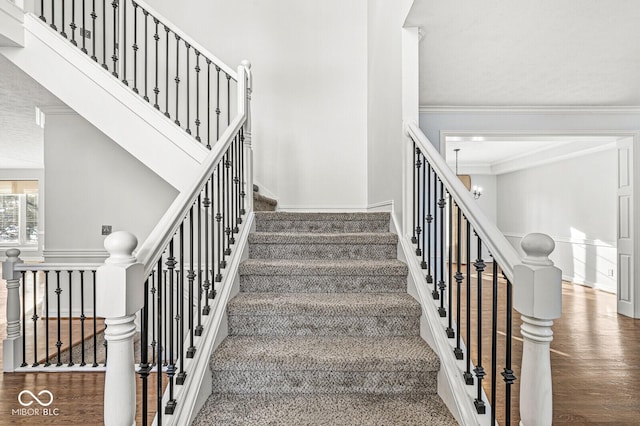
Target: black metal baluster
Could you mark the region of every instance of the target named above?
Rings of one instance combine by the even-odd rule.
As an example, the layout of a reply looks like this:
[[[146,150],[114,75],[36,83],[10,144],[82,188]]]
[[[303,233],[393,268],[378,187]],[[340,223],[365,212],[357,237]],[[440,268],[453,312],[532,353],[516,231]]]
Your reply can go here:
[[[433,186],[432,198],[433,218],[432,239],[434,240],[433,249],[433,267],[431,268],[433,272],[433,283],[432,298],[436,300],[440,299],[440,295],[438,291],[439,285],[439,277],[440,275],[438,257],[438,250],[439,242],[442,242],[443,235],[438,232],[439,227],[438,212],[439,203],[438,194],[438,176],[434,173]]]
[[[231,76],[225,73],[227,81],[227,126],[231,125],[230,124],[230,84]]]
[[[427,238],[426,219],[426,201],[427,197],[426,182],[426,174],[428,162],[425,156],[423,154],[422,180],[422,189],[420,192],[422,195],[422,206],[421,213],[418,218],[418,223],[420,223],[420,219],[422,219],[422,255],[421,268],[425,270],[427,269],[426,252],[427,252],[426,245],[428,242]]]
[[[193,358],[196,350],[194,345],[193,336],[194,331],[193,322],[194,291],[193,290],[196,274],[194,268],[194,210],[195,206],[192,204],[189,214],[189,256],[190,268],[188,278],[188,300],[189,304],[188,315],[189,342],[189,346],[187,350],[187,358]]]
[[[40,14],[39,18],[44,22],[46,23],[46,19],[44,15],[44,0],[41,0],[40,3]]]
[[[92,19],[92,53],[91,60],[92,58],[95,62],[99,62],[98,61],[96,54],[96,19],[97,17],[95,5],[95,0],[92,0],[92,11],[90,15]]]
[[[169,311],[168,316],[168,364],[166,372],[168,380],[169,396],[169,400],[165,407],[165,414],[173,414],[176,407],[177,402],[174,396],[174,377],[176,373],[176,367],[174,364],[174,336],[173,332],[174,304],[173,298],[174,278],[174,270],[176,263],[174,256],[174,243],[172,239],[169,244],[169,256],[166,263],[167,267],[169,280],[168,291],[168,307]],[[181,293],[178,298],[182,299]]]
[[[159,46],[159,36],[158,31],[159,21],[154,16],[155,32],[154,36],[155,44],[155,84],[154,88],[155,100],[154,107],[159,110],[160,108],[158,100],[159,90],[159,68],[158,64]],[[160,282],[157,284],[160,285]]]
[[[102,67],[106,70],[108,70],[108,66],[106,62],[106,43],[107,39],[106,34],[106,26],[107,22],[106,15],[106,4],[107,0],[103,0],[102,16],[103,41],[103,58]],[[115,38],[115,33],[114,36]]]
[[[39,317],[37,314],[37,271],[32,271],[33,283],[33,312],[32,317],[34,332],[33,341],[34,339],[34,362],[31,367],[36,367],[40,364],[38,363],[37,350],[37,322]]]
[[[244,134],[242,126],[240,129],[240,167],[241,187],[240,198],[241,196],[240,205],[240,215],[242,216],[246,214],[245,205],[245,198],[246,194],[245,190],[246,182],[245,176],[244,153]]]
[[[156,365],[156,345],[158,345],[157,341],[158,342],[156,334],[156,309],[157,303],[156,292],[157,294],[156,285],[156,275],[152,273],[151,276],[151,291],[150,289],[151,297],[151,317],[152,336],[151,349],[152,361],[151,365],[154,366]]]
[[[231,168],[231,195],[231,221],[233,226],[232,229],[233,234],[232,234],[233,243],[235,243],[235,238],[233,235],[239,232],[239,229],[237,221],[238,215],[238,206],[237,202],[238,198],[238,184],[239,182],[237,176],[237,143],[239,139],[239,135],[236,135],[230,146]]]
[[[26,284],[27,286],[26,277],[26,271],[21,271],[22,279],[22,337],[23,335],[22,344],[22,356],[23,360],[21,366],[21,367],[25,367],[29,364],[26,363],[26,302]]]
[[[86,366],[85,357],[85,319],[86,319],[84,311],[84,270],[79,270],[80,278],[80,295],[81,313],[80,317],[81,333],[81,361],[80,366]]]
[[[195,49],[196,61],[196,65],[195,69],[196,73],[196,118],[195,122],[196,126],[196,135],[195,139],[199,142],[201,142],[200,133],[200,123],[201,125],[200,116],[200,99],[199,95],[200,91],[200,73],[201,69],[199,65],[200,57],[200,52]]]
[[[190,67],[189,54],[191,45],[185,41],[186,49],[186,128],[185,130],[187,134],[191,134],[190,125]]]
[[[215,263],[216,241],[215,223],[216,219],[214,212],[215,189],[214,185],[215,173],[212,172],[210,180],[211,186],[211,200],[210,198],[211,206],[210,220],[211,260],[211,283],[210,290],[208,294],[208,298],[214,299],[216,295],[215,282]]]
[[[57,28],[55,24],[55,1],[53,0],[51,2],[51,22],[50,27],[56,31],[57,31]]]
[[[113,14],[113,53],[111,58],[113,63],[113,68],[112,75],[118,79],[117,65],[118,57],[117,51],[118,53],[118,35],[117,20],[118,10],[117,12],[118,4],[118,0],[112,0]],[[123,34],[126,34],[126,27],[124,32],[123,30]],[[126,44],[126,40],[122,42]],[[123,80],[125,83],[126,85],[126,80]],[[123,24],[126,24],[126,20]]]
[[[466,345],[466,370],[463,375],[466,385],[474,385],[474,380],[471,371],[471,282],[470,243],[470,233],[471,235],[470,221],[466,220],[466,266],[466,336],[467,340]]]
[[[122,54],[121,54],[123,66],[123,78],[122,80],[124,84],[128,86],[128,82],[126,76],[126,58],[127,60],[126,49],[127,45],[126,40],[127,31],[128,31],[126,24],[126,16],[127,18],[126,6],[127,0],[124,0],[123,5],[122,20],[123,18],[123,30],[122,34],[123,38],[122,43]],[[135,26],[135,21],[134,24]]]
[[[431,225],[433,218],[431,214],[431,206],[432,192],[431,181],[432,169],[429,163],[427,161],[427,179],[425,197],[428,197],[427,204],[426,222],[427,222],[425,233],[426,233],[426,239],[427,243],[426,248],[427,253],[426,257],[427,263],[427,268],[426,283],[433,283],[432,268],[431,249],[432,243],[435,244],[435,235],[431,231],[432,226]]]
[[[56,269],[56,288],[55,292],[57,296],[57,340],[56,344],[57,350],[57,361],[56,366],[62,366],[61,357],[61,348],[62,344],[61,339],[61,306],[60,295],[62,292],[60,285],[60,271]]]
[[[176,101],[175,99],[176,105],[175,124],[179,126],[181,125],[179,119],[179,85],[180,81],[179,74],[179,48],[181,39],[179,35],[175,34],[176,44],[176,75],[175,79],[176,87]]]
[[[511,282],[507,279],[506,312],[506,331],[505,344],[506,348],[505,368],[501,374],[505,382],[505,425],[509,426],[511,423],[511,386],[515,383],[516,377],[512,369],[512,319],[513,300],[512,298],[513,290]]]
[[[462,213],[458,204],[456,204],[457,220],[456,227],[456,272],[455,276],[456,286],[456,346],[454,350],[454,354],[457,360],[462,360],[464,356],[461,347],[461,285],[463,280],[463,276],[460,270],[461,264],[461,221]]]
[[[183,385],[186,378],[186,374],[184,370],[184,360],[185,356],[184,349],[184,276],[185,272],[184,249],[184,222],[184,218],[183,221],[180,225],[179,230],[179,269],[178,296],[177,304],[178,314],[176,317],[176,325],[178,332],[178,357],[180,361],[180,370],[176,377],[176,385]],[[192,268],[193,266],[191,261],[189,268]]]
[[[74,365],[72,358],[71,347],[73,341],[72,326],[73,323],[72,318],[73,318],[72,313],[72,275],[73,271],[68,271],[69,287],[69,299],[68,297],[69,305],[69,343],[70,347],[69,352],[69,361],[68,366],[70,367]]]
[[[197,210],[197,230],[198,266],[198,274],[197,313],[197,325],[191,335],[193,340],[193,334],[200,336],[203,330],[201,319],[202,311],[203,278],[202,259],[202,217],[202,206],[201,193],[198,197]],[[194,311],[192,306],[190,306],[190,312]],[[205,184],[205,189],[207,185]]]
[[[223,160],[221,160],[216,167],[217,167],[216,179],[217,181],[217,210],[216,217],[218,233],[217,231],[218,253],[218,272],[215,278],[215,282],[222,282],[222,277],[221,270],[226,266],[226,262],[222,256],[224,245],[223,223],[222,222],[223,217],[221,212],[222,200],[221,179],[222,181],[222,164]]]
[[[207,66],[207,104],[206,102],[207,108],[207,144],[206,146],[210,151],[211,147],[211,138],[210,134],[211,120],[211,100],[210,102],[211,94],[211,87],[210,89],[211,83],[211,61],[205,57]],[[212,194],[213,197],[213,191]]]
[[[216,71],[217,75],[216,80],[216,111],[215,109],[216,115],[216,141],[219,140],[220,122],[220,112],[221,114],[220,105],[220,73],[221,69],[216,64]]]
[[[92,271],[93,289],[93,351],[94,361],[91,367],[98,367],[97,356],[97,331],[96,300],[96,271],[94,270]]]
[[[132,89],[134,93],[138,94],[139,92],[137,85],[137,55],[139,48],[137,42],[137,13],[138,7],[137,3],[133,2],[133,43],[132,48],[133,52],[133,87]],[[146,40],[146,15],[145,17],[145,42]],[[145,67],[146,65],[146,47],[145,49]],[[126,55],[123,55],[123,61],[126,61]]]
[[[494,257],[492,271],[492,339],[491,362],[491,424],[495,425],[497,400],[496,401],[497,381],[497,329],[498,307],[498,266]]]
[[[163,394],[162,353],[164,349],[162,346],[162,341],[163,335],[162,331],[163,317],[163,311],[162,307],[163,299],[162,287],[163,280],[162,259],[160,258],[157,264],[157,318],[154,320],[157,321],[158,344],[157,349],[156,382],[157,386],[156,391],[157,398],[156,407],[156,413],[158,421],[158,424],[162,424],[162,400]]]
[[[417,224],[418,212],[419,201],[418,200],[419,187],[418,182],[418,172],[417,168],[418,160],[418,153],[419,151],[414,140],[413,145],[413,166],[414,164],[413,173],[413,212],[412,210],[413,218],[413,225],[412,229],[413,233],[411,240],[413,244],[418,244],[416,231],[418,226]]]
[[[438,282],[438,287],[440,291],[440,306],[438,310],[440,317],[446,317],[446,311],[444,306],[445,292],[446,287],[445,278],[444,262],[445,250],[445,219],[444,210],[446,205],[446,201],[443,182],[438,178],[440,185],[440,197],[438,202],[440,221],[440,278]]]
[[[61,4],[61,29],[60,34],[65,38],[67,38],[67,35],[65,31],[65,9],[66,9],[65,5],[65,1],[63,0]]]
[[[149,101],[148,92],[148,54],[149,50],[148,45],[148,12],[143,9],[144,23],[144,95],[143,99],[148,102]],[[156,47],[156,74],[157,72],[157,45]],[[156,75],[156,87],[157,85],[157,73]],[[157,32],[157,26],[156,28],[156,34]],[[157,106],[157,99],[156,104]]]
[[[231,190],[231,183],[230,172],[231,162],[229,158],[230,152],[230,146],[225,153],[225,213],[225,232],[227,236],[227,247],[224,252],[225,256],[231,255],[231,245],[235,242],[232,234],[232,230],[231,225],[232,219],[230,210],[231,210],[230,194]]]
[[[85,19],[86,13],[85,14],[86,6],[86,0],[82,0],[82,32],[81,30],[82,46],[81,51],[86,54],[87,54],[86,43],[86,33],[87,35],[86,23]]]
[[[72,0],[71,16],[71,20],[70,27],[72,31],[71,32],[71,43],[75,46],[77,46],[77,42],[75,39],[75,31],[77,27],[75,23],[75,0]]]
[[[147,425],[148,409],[148,377],[151,370],[151,367],[148,362],[148,348],[149,316],[149,308],[148,310],[149,299],[148,295],[149,291],[149,278],[146,279],[144,286],[144,302],[141,314],[141,340],[140,344],[141,358],[138,370],[137,372],[141,379],[142,383],[142,410],[141,415],[142,425]]]
[[[209,227],[209,208],[211,205],[211,201],[209,198],[209,186],[213,181],[213,175],[205,186],[205,197],[203,201],[204,213],[204,233],[205,237],[204,248],[204,280],[203,285],[205,301],[205,305],[201,311],[203,315],[209,315],[210,311],[209,296],[209,289],[211,286],[209,271],[209,244],[210,240]],[[201,325],[196,331],[196,335],[200,336],[203,332]],[[212,252],[212,258],[213,256],[213,250]]]
[[[49,271],[44,271],[45,279],[45,292],[44,296],[45,304],[45,362],[44,366],[47,367],[51,365],[49,361],[50,356],[49,353],[49,275]]]
[[[486,414],[486,406],[482,398],[482,381],[486,374],[482,365],[482,350],[483,346],[482,341],[482,274],[486,266],[482,258],[482,242],[479,236],[477,236],[477,252],[478,256],[474,265],[477,275],[477,355],[478,359],[476,368],[474,369],[477,379],[477,397],[474,402],[478,414]]]
[[[448,233],[448,269],[447,267],[448,275],[448,295],[447,299],[448,303],[448,326],[446,330],[448,338],[455,338],[455,333],[453,329],[453,312],[452,308],[453,290],[453,203],[451,194],[449,192],[449,202]]]
[[[169,32],[169,28],[165,25],[164,27],[166,35],[166,47],[165,80],[165,111],[164,115],[170,119],[169,108]]]
[[[242,148],[241,136],[240,132],[236,138],[236,144],[234,164],[234,171],[235,173],[234,182],[236,186],[235,193],[235,207],[236,205],[235,213],[236,211],[234,233],[239,233],[239,226],[242,222],[240,204],[241,178],[241,166],[240,155]]]
[[[420,214],[421,194],[423,199],[425,195],[420,189],[420,172],[422,165],[420,148],[416,148],[415,153],[416,160],[415,165],[415,183],[417,190],[417,200],[415,204],[415,209],[414,216],[416,219],[414,220],[415,224],[415,241],[416,247],[415,252],[416,256],[422,256],[422,251],[420,247],[420,237],[422,230],[420,226],[420,222],[419,218]]]

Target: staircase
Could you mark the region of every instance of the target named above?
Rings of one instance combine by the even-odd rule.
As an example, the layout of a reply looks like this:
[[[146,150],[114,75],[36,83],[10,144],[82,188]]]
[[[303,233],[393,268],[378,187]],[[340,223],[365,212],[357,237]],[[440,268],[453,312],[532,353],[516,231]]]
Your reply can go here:
[[[366,424],[407,425],[457,424],[437,394],[437,374],[440,368],[439,359],[420,336],[421,307],[407,292],[407,266],[396,259],[397,236],[389,232],[389,213],[304,214],[280,212],[256,212],[256,232],[249,235],[249,258],[240,266],[240,293],[227,305],[229,335],[214,352],[210,364],[213,376],[212,393],[195,420],[194,425],[268,424],[299,425],[323,424],[342,425]]]

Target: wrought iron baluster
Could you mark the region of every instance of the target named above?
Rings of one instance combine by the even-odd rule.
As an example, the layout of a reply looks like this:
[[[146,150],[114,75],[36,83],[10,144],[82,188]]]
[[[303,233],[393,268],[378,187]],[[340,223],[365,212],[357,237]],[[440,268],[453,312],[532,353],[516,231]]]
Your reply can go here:
[[[143,425],[147,425],[148,411],[148,377],[151,370],[151,367],[148,362],[148,351],[149,311],[148,307],[149,303],[149,277],[145,280],[144,287],[144,304],[141,313],[141,328],[140,345],[141,357],[139,367],[137,372],[141,379],[142,383],[142,406],[141,419]]]
[[[428,162],[425,156],[423,154],[422,181],[422,189],[420,192],[422,195],[422,206],[421,213],[418,218],[418,223],[420,223],[420,218],[422,223],[422,254],[421,269],[427,269],[426,248],[426,244],[428,244],[427,236],[426,221],[426,201],[427,197],[426,184],[426,173],[428,165]]]
[[[216,72],[216,111],[215,109],[216,117],[216,141],[219,140],[220,124],[220,112],[221,114],[220,105],[220,73],[221,69],[217,65],[215,66]]]
[[[40,3],[40,14],[39,18],[44,22],[47,23],[46,18],[44,15],[45,12],[44,7],[44,0],[41,0]]]
[[[186,128],[185,130],[187,134],[191,134],[190,123],[190,60],[189,56],[191,45],[185,41],[186,51]]]
[[[416,247],[415,252],[416,256],[421,256],[422,252],[420,244],[422,230],[420,226],[420,222],[419,218],[420,214],[421,194],[423,199],[425,195],[420,189],[420,178],[422,165],[420,148],[416,148],[415,153],[415,157],[416,157],[414,177],[417,190],[417,200],[415,204],[415,210],[414,214],[415,222],[415,241]]]
[[[148,92],[148,54],[149,50],[148,45],[148,12],[143,9],[144,23],[144,74],[143,72],[144,80],[144,94],[143,99],[148,102],[149,101]],[[156,46],[156,88],[157,86],[157,44]],[[157,34],[157,26],[156,28],[156,36]],[[157,106],[157,99],[156,104]]]
[[[196,275],[194,268],[194,217],[194,211],[195,205],[192,205],[189,214],[189,256],[190,268],[188,278],[188,299],[189,303],[188,316],[189,342],[189,346],[187,350],[187,358],[193,358],[195,352],[195,348],[193,338],[194,329],[193,324],[194,288],[194,283]]]
[[[202,312],[203,277],[202,260],[202,193],[200,193],[198,197],[197,207],[197,241],[198,263],[197,261],[198,269],[198,273],[197,314],[197,325],[191,335],[201,336],[203,330],[201,318]],[[194,308],[190,305],[190,313]],[[206,189],[207,184],[205,184]]]
[[[505,367],[501,374],[503,377],[505,384],[505,425],[511,425],[511,386],[515,383],[516,377],[512,369],[512,345],[513,295],[513,288],[511,282],[507,279],[506,287],[507,291],[506,300],[506,331],[505,344],[506,348]]]
[[[241,180],[240,203],[240,215],[242,216],[246,214],[245,205],[245,199],[246,193],[245,188],[246,184],[245,175],[244,152],[244,136],[243,127],[240,130],[240,176]]]
[[[40,364],[38,362],[37,349],[38,345],[37,336],[37,322],[39,318],[37,314],[37,271],[32,271],[33,285],[33,312],[32,317],[34,333],[33,339],[34,343],[34,362],[31,367],[36,367]],[[24,283],[26,287],[26,282],[24,282]],[[22,337],[26,339],[26,336]]]
[[[67,35],[65,31],[65,13],[66,9],[64,0],[63,0],[61,4],[61,28],[60,35],[64,37],[65,38],[67,38]]]
[[[164,115],[168,118],[170,118],[169,109],[169,32],[169,28],[165,25],[164,27],[166,35],[166,47],[165,80],[165,111]]]
[[[49,361],[50,356],[49,353],[49,275],[49,271],[45,269],[44,273],[45,279],[45,292],[44,296],[45,306],[45,364],[45,368],[51,365]]]
[[[80,317],[81,333],[81,361],[80,366],[86,366],[85,357],[85,322],[86,316],[85,318],[84,299],[84,270],[79,270],[80,278],[80,303],[81,313]]]
[[[102,35],[103,43],[102,47],[103,49],[103,58],[102,67],[106,70],[108,70],[108,66],[106,62],[106,43],[107,39],[106,34],[106,27],[107,21],[106,16],[106,4],[107,0],[103,0],[102,17],[102,21],[103,37]]]
[[[51,3],[51,22],[50,26],[53,30],[57,31],[57,27],[55,24],[55,0],[52,0]]]
[[[225,256],[231,255],[231,246],[235,241],[232,232],[231,201],[230,199],[231,187],[230,166],[231,168],[230,151],[231,147],[229,147],[225,153],[225,213],[225,232],[227,236],[227,247],[224,252]]]
[[[123,40],[122,41],[122,54],[121,54],[123,66],[123,75],[122,82],[128,86],[128,82],[126,76],[126,68],[127,70],[126,61],[127,57],[126,53],[126,49],[127,45],[126,40],[127,33],[128,31],[126,23],[127,14],[126,9],[126,4],[127,0],[124,0],[123,4],[122,15],[123,22],[122,24],[124,29],[122,33]],[[115,63],[114,66],[115,69]]]
[[[113,50],[111,59],[113,63],[113,68],[112,75],[118,79],[117,65],[118,57],[118,36],[117,38],[118,31],[117,24],[117,20],[118,10],[117,12],[118,4],[118,0],[112,0],[113,14]],[[122,34],[126,34],[126,27],[124,33]]]
[[[477,355],[478,359],[476,368],[474,369],[477,379],[477,396],[474,402],[478,414],[486,414],[486,407],[482,397],[482,382],[486,374],[482,365],[482,351],[483,347],[482,340],[482,275],[486,265],[483,260],[482,255],[482,242],[480,237],[476,233],[477,239],[477,252],[478,256],[474,265],[477,275]]]
[[[69,288],[69,295],[68,299],[69,305],[69,341],[70,349],[73,341],[73,336],[72,327],[73,323],[72,318],[72,277],[73,271],[69,270],[68,272]],[[72,358],[72,352],[73,351],[69,350],[69,361],[68,366],[70,367],[74,365]]]
[[[230,124],[230,113],[231,109],[230,104],[230,84],[231,76],[225,73],[227,81],[227,126],[231,125]]]
[[[163,285],[163,269],[162,259],[160,258],[157,264],[157,308],[157,316],[155,320],[157,322],[158,344],[157,348],[156,381],[156,393],[157,397],[156,402],[156,413],[158,421],[158,424],[162,424],[163,411],[162,409],[163,385],[162,362],[163,357],[162,353],[164,349],[162,345],[163,333],[162,327],[163,321]]]
[[[186,266],[185,264],[184,247],[184,221],[187,219],[183,219],[183,221],[180,225],[179,230],[179,263],[178,298],[177,302],[178,314],[176,317],[176,325],[178,332],[178,357],[180,361],[180,370],[176,377],[176,385],[183,385],[186,378],[186,374],[184,370],[184,360],[185,356],[184,347],[184,278]],[[190,262],[189,268],[192,268],[192,262]]]
[[[419,203],[418,198],[419,189],[418,184],[418,170],[416,169],[418,162],[418,154],[419,150],[416,145],[415,141],[413,141],[413,166],[414,164],[413,173],[413,202],[412,206],[413,206],[412,212],[413,216],[413,225],[412,229],[413,233],[411,240],[413,244],[417,244],[417,234],[416,232],[418,225],[417,226],[418,208]]]
[[[206,102],[207,108],[207,144],[206,146],[210,151],[211,147],[211,138],[210,134],[211,128],[211,87],[211,61],[205,57],[207,66],[207,104]]]
[[[438,232],[439,227],[438,214],[439,201],[438,196],[438,176],[434,172],[433,185],[433,191],[430,197],[432,203],[433,213],[433,226],[432,230],[433,250],[432,254],[433,256],[432,267],[433,275],[432,277],[433,281],[432,298],[436,300],[440,299],[440,295],[438,291],[440,271],[439,272],[438,251],[438,246],[444,236]]]
[[[242,149],[241,136],[242,135],[238,134],[235,140],[236,146],[235,150],[234,169],[235,197],[235,213],[236,211],[234,233],[239,233],[239,226],[242,222],[240,206],[240,202],[241,178],[241,169],[240,154]]]
[[[98,367],[97,356],[97,331],[96,302],[96,271],[94,270],[92,271],[93,289],[93,353],[94,361],[92,367]]]
[[[160,108],[158,100],[159,90],[159,68],[158,64],[159,46],[159,32],[158,34],[159,20],[154,17],[155,31],[154,37],[155,43],[155,84],[154,88],[155,100],[154,107],[160,111]],[[160,285],[160,282],[157,283]]]
[[[497,398],[496,400],[497,384],[497,330],[498,308],[498,265],[494,257],[492,271],[492,320],[491,367],[491,405],[492,403],[491,412],[491,424],[495,424],[496,418]]]
[[[60,275],[61,271],[56,269],[56,288],[55,292],[57,296],[57,340],[56,344],[57,350],[57,361],[56,366],[62,366],[61,357],[61,348],[62,344],[61,339],[61,303],[60,296],[62,292],[60,285]]]
[[[461,246],[462,242],[461,231],[462,231],[461,224],[462,213],[460,207],[456,204],[457,220],[456,227],[456,275],[455,273],[456,288],[456,346],[454,350],[454,354],[457,360],[462,360],[464,356],[461,347],[461,285],[463,280],[463,276],[460,270],[461,268]]]
[[[444,306],[445,292],[446,286],[444,277],[445,277],[444,263],[445,249],[445,218],[444,211],[446,204],[445,192],[443,183],[438,177],[438,182],[440,182],[440,197],[438,203],[439,210],[440,238],[439,237],[440,245],[440,272],[438,284],[438,288],[440,291],[440,306],[438,310],[440,317],[446,317],[446,311]]]
[[[200,131],[200,123],[201,125],[200,116],[200,73],[201,69],[199,64],[200,62],[200,52],[196,50],[195,52],[196,58],[196,64],[195,68],[196,74],[196,118],[195,122],[196,128],[196,134],[195,139],[199,142],[201,142]]]
[[[82,0],[82,14],[81,18],[82,22],[82,30],[81,34],[82,42],[82,46],[81,51],[86,54],[87,54],[86,43],[86,33],[87,35],[86,23],[85,19],[86,13],[85,11],[86,7],[86,0]]]
[[[426,257],[427,263],[427,268],[426,283],[432,283],[433,281],[432,270],[431,247],[435,242],[436,239],[434,233],[431,232],[433,216],[431,215],[432,201],[432,190],[431,181],[432,169],[429,163],[427,163],[427,181],[426,186],[427,190],[425,196],[428,197],[427,204],[426,223],[427,221],[426,230],[426,239],[427,243],[426,248],[427,253]],[[434,249],[433,253],[435,253]]]
[[[466,336],[467,340],[466,345],[466,369],[463,375],[466,385],[473,385],[474,383],[473,375],[471,372],[471,268],[470,237],[471,231],[470,222],[466,220],[466,266]]]
[[[179,35],[175,34],[176,44],[176,75],[175,79],[176,87],[176,100],[175,98],[176,105],[175,112],[176,110],[175,117],[175,124],[179,126],[181,125],[179,119],[179,85],[180,81],[179,74],[179,51],[180,43],[181,39]]]
[[[98,63],[98,59],[96,55],[96,22],[97,16],[96,11],[95,0],[92,0],[92,11],[90,15],[92,19],[92,54],[91,59]]]
[[[166,262],[168,273],[169,284],[168,285],[168,339],[168,363],[166,372],[168,380],[169,399],[165,407],[165,414],[173,414],[176,407],[177,402],[174,395],[174,377],[176,373],[176,367],[174,364],[174,329],[173,325],[174,311],[173,291],[174,287],[174,270],[176,263],[174,256],[174,243],[172,239],[169,244],[169,256]],[[182,294],[178,297],[182,300]],[[181,345],[179,341],[177,345]]]
[[[455,338],[455,333],[453,329],[453,312],[452,308],[453,290],[453,214],[453,201],[450,192],[448,198],[449,198],[448,235],[448,291],[447,302],[448,300],[448,326],[446,331],[448,338]]]
[[[21,367],[25,367],[29,364],[26,363],[26,301],[26,284],[27,286],[26,277],[26,271],[22,271],[21,276],[22,274],[22,302],[21,300],[22,308],[22,337],[23,335],[22,344],[22,358],[23,358],[22,362]]]
[[[151,291],[150,289],[151,297],[151,321],[152,332],[151,353],[152,359],[151,365],[156,367],[156,346],[160,346],[158,343],[159,341],[156,334],[156,306],[159,306],[158,301],[156,295],[157,291],[156,286],[156,274],[152,273],[151,276]]]
[[[218,273],[216,274],[215,281],[220,283],[222,280],[222,275],[221,270],[226,266],[226,262],[222,256],[224,247],[224,235],[222,219],[223,219],[222,213],[222,187],[221,182],[223,178],[222,176],[222,165],[223,159],[217,165],[216,177],[217,185],[217,208],[216,219],[217,223],[218,261]]]
[[[137,3],[133,2],[133,43],[132,47],[133,53],[133,87],[132,89],[134,93],[138,94],[139,92],[137,85],[137,56],[139,48],[138,44],[137,29],[137,15],[138,7]],[[145,16],[145,44],[146,42],[147,31],[146,22],[146,14]],[[147,50],[145,45],[145,76],[146,74],[146,50]],[[127,57],[125,54],[123,60]]]
[[[75,31],[77,27],[75,23],[75,5],[76,1],[72,0],[71,7],[71,18],[70,27],[72,31],[71,32],[71,43],[75,46],[77,46],[77,42],[75,39]]]

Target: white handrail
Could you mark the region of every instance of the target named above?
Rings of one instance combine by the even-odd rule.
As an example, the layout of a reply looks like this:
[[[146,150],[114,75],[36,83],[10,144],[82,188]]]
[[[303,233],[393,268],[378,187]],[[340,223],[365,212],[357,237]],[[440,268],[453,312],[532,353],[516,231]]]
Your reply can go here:
[[[178,28],[172,26],[170,29],[183,40],[189,43],[191,47],[200,52],[205,57],[210,60],[233,79],[239,82],[240,77],[238,73],[228,66],[224,62]],[[141,0],[131,0],[145,10],[164,25],[173,22],[159,13],[145,2]]]
[[[409,136],[417,145],[428,160],[431,166],[454,199],[477,234],[489,250],[493,258],[497,261],[506,277],[513,283],[514,273],[514,266],[522,263],[521,257],[496,226],[478,207],[472,196],[455,174],[449,167],[436,149],[416,124],[412,123],[407,126],[407,132]]]
[[[180,226],[192,205],[197,198],[206,182],[210,179],[213,169],[219,162],[247,119],[247,112],[246,99],[247,95],[248,73],[247,69],[241,65],[238,69],[238,88],[237,92],[238,102],[238,114],[223,133],[203,162],[197,179],[188,191],[181,192],[168,209],[146,239],[134,254],[140,263],[145,265],[144,272],[147,277],[155,267],[155,263],[160,257]]]
[[[64,271],[87,271],[96,270],[103,263],[19,263],[14,266],[14,270],[21,271],[53,271],[57,270]]]

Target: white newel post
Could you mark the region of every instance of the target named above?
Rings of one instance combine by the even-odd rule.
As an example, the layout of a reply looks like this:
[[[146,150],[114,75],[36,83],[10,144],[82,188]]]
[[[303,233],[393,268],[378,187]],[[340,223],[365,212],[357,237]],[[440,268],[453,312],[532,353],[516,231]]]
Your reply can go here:
[[[247,118],[243,129],[245,154],[244,152],[246,174],[245,179],[246,182],[245,207],[246,212],[253,211],[253,172],[252,133],[251,110],[252,83],[251,64],[248,60],[241,61],[241,65],[245,70],[247,78],[246,95],[246,112]]]
[[[514,266],[514,308],[522,314],[521,332],[523,337],[523,350],[520,387],[520,426],[544,426],[552,424],[553,401],[550,356],[550,344],[553,339],[553,320],[561,317],[562,305],[562,274],[560,269],[554,266],[549,256],[555,247],[554,241],[546,234],[534,233],[524,237],[520,245],[526,254],[521,265]]]
[[[20,329],[20,293],[19,293],[21,273],[15,270],[15,265],[23,262],[19,259],[20,250],[16,249],[8,249],[6,252],[7,259],[2,263],[2,277],[6,282],[7,292],[6,309],[7,331],[7,336],[3,343],[3,370],[6,372],[13,372],[16,368],[20,366],[23,355],[22,351],[24,338],[21,334]]]
[[[144,295],[143,267],[132,254],[137,245],[137,239],[133,234],[123,231],[117,231],[108,236],[103,244],[110,255],[103,266],[97,269],[96,303],[97,315],[105,318],[105,338],[108,342],[107,351],[108,360],[105,378],[104,401],[104,425],[135,425],[136,392],[133,343],[136,330],[135,320],[137,312],[143,307]]]

